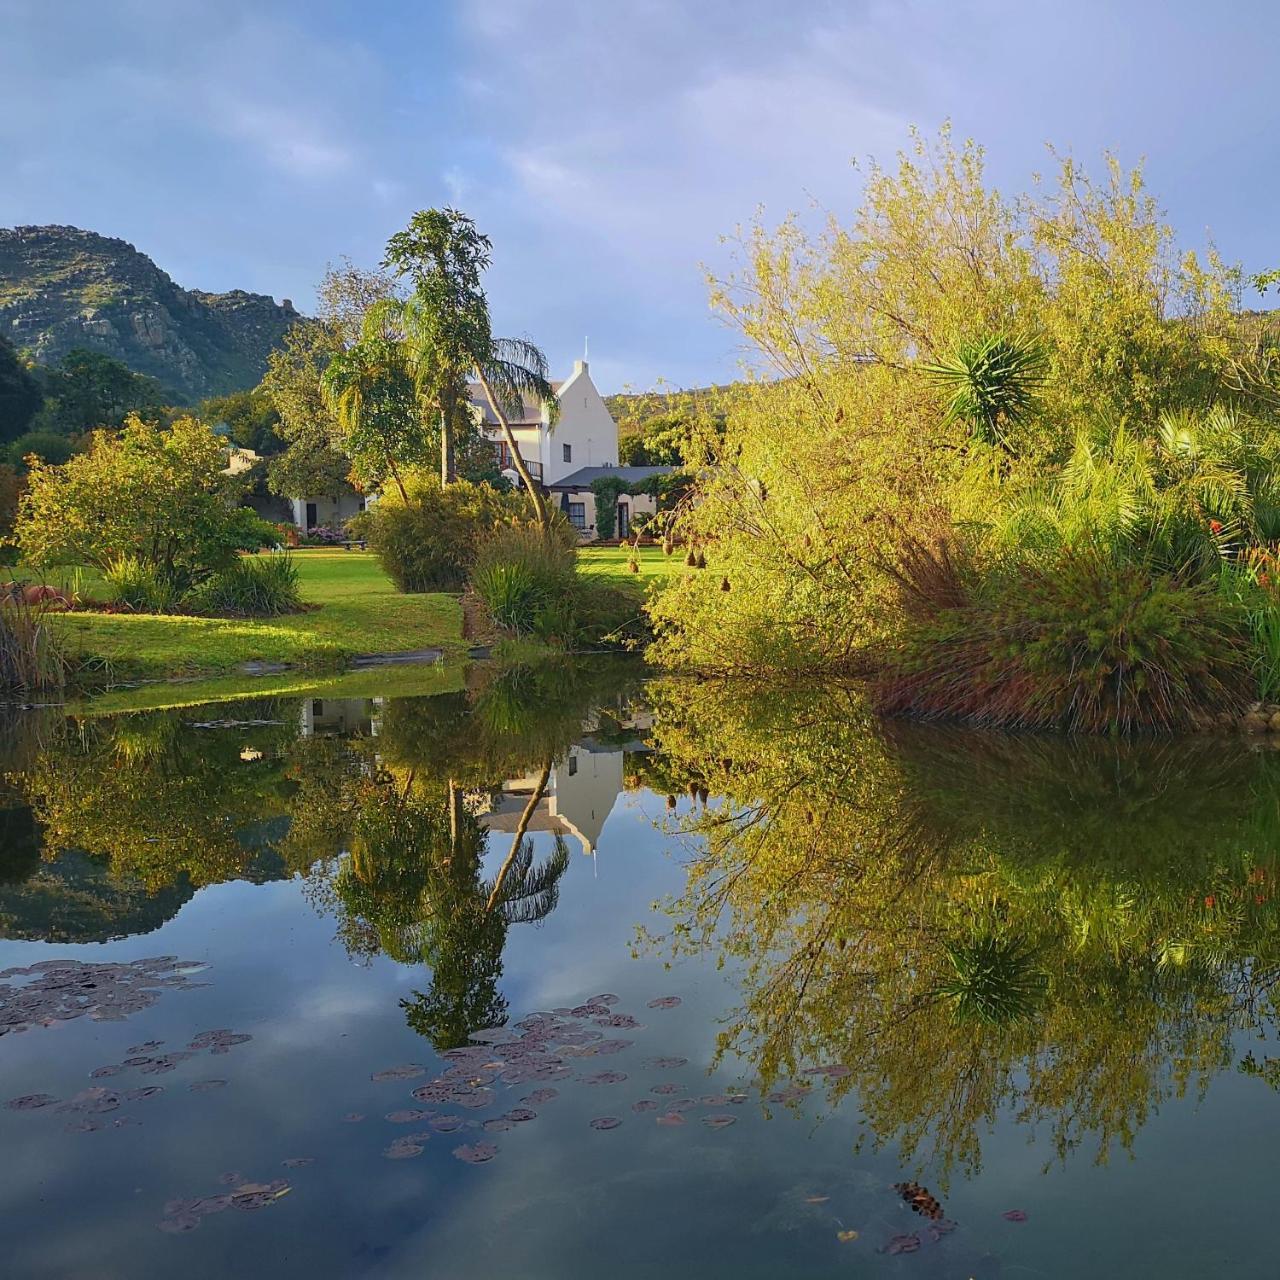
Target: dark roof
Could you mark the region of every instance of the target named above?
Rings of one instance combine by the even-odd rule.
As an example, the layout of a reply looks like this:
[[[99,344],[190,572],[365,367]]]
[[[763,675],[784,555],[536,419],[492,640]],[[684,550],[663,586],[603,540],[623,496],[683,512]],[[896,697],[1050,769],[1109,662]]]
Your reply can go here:
[[[655,475],[665,475],[674,472],[677,468],[670,466],[590,466],[581,468],[565,477],[548,485],[549,489],[587,490],[595,479],[607,476],[620,478],[630,484],[645,480]]]

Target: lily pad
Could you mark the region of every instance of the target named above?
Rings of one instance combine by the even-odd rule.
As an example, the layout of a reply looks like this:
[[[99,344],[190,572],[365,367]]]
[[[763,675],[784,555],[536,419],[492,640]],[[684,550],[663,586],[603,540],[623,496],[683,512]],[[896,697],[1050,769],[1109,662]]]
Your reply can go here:
[[[707,1127],[711,1129],[719,1129],[728,1127],[736,1122],[736,1117],[731,1115],[721,1113],[709,1115],[702,1117],[702,1123]]]
[[[668,1111],[656,1117],[656,1123],[661,1126],[668,1127],[680,1126],[685,1124],[684,1115],[678,1112]]]
[[[471,1145],[466,1145],[455,1148],[452,1153],[457,1159],[470,1164],[480,1164],[490,1162],[498,1153],[498,1147],[494,1144],[483,1142],[478,1142]]]
[[[405,1064],[373,1073],[370,1078],[374,1082],[399,1081],[416,1078],[425,1074],[426,1068],[418,1064]]]
[[[595,1130],[611,1130],[620,1126],[622,1122],[620,1118],[612,1116],[596,1117],[590,1121],[589,1126]]]
[[[7,1109],[17,1111],[26,1111],[39,1109],[50,1105],[59,1101],[54,1096],[42,1093],[25,1095],[8,1100],[5,1105]]]
[[[590,1085],[610,1085],[620,1083],[628,1079],[627,1073],[607,1070],[581,1077],[581,1082]]]
[[[682,1002],[681,998],[677,996],[665,996],[648,1001],[647,1007],[654,1009],[669,1009],[679,1006]]]

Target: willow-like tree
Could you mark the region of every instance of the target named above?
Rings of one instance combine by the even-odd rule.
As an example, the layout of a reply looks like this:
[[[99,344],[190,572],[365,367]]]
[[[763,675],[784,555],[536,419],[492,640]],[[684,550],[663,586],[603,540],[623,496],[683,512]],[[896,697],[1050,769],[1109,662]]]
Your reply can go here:
[[[466,383],[475,374],[502,432],[541,526],[549,524],[545,500],[522,455],[509,421],[529,399],[546,407],[553,423],[559,409],[544,353],[530,341],[494,337],[481,275],[491,262],[491,240],[479,232],[470,216],[452,209],[417,212],[406,229],[390,238],[383,266],[412,281],[413,294],[396,307],[419,398],[438,415],[441,437],[441,483],[447,485],[456,479],[455,446],[463,415],[470,412]]]

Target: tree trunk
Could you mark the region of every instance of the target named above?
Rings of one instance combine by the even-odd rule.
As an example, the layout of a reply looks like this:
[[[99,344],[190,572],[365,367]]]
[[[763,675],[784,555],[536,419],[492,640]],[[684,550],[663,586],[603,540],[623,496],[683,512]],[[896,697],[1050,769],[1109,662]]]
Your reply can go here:
[[[456,467],[456,455],[451,406],[442,409],[440,421],[441,433],[441,483],[443,487],[455,482],[457,478]]]
[[[510,851],[498,873],[485,908],[486,914],[490,913],[500,899],[502,887],[526,835],[534,813],[546,790],[552,766],[552,760],[548,758],[542,768],[538,780],[519,821]]]
[[[389,472],[393,479],[403,503],[408,507],[409,503],[408,496],[393,458],[388,456],[388,466]]]
[[[529,471],[508,421],[482,371],[478,376],[489,404],[500,425],[512,456],[513,463],[527,490],[536,515],[538,526],[544,532],[549,529],[549,515],[540,487]]]

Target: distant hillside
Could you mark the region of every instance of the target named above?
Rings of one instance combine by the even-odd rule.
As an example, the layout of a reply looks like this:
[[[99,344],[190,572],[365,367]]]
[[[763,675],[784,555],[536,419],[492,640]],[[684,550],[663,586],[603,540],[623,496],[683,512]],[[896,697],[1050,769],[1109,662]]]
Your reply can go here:
[[[179,404],[256,386],[265,370],[267,354],[300,317],[287,299],[280,305],[267,296],[239,291],[215,294],[181,288],[149,258],[128,243],[70,226],[0,228],[0,332],[42,363],[52,363],[76,347],[100,351],[121,360],[135,371],[156,377]]]
[[[735,382],[726,385],[676,390],[666,389],[636,393],[630,392],[613,394],[604,397],[606,405],[618,425],[621,436],[639,433],[650,420],[659,417],[691,416],[700,412],[716,414],[725,412],[735,395],[743,388],[744,384]]]

